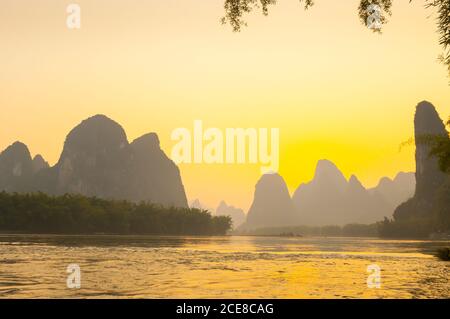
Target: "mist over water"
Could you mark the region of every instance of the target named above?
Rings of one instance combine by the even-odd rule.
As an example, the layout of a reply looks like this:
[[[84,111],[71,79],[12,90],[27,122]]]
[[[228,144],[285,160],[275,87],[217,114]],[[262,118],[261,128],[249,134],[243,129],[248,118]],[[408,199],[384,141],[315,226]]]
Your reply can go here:
[[[440,241],[387,240],[363,238],[295,238],[261,237],[166,237],[144,236],[67,236],[45,235],[0,235],[0,298],[54,298],[58,297],[69,298],[289,298],[450,298],[450,265],[437,259],[433,254],[438,247],[448,246],[449,242]],[[68,264],[78,264],[81,269],[81,289],[69,289],[66,285]],[[367,265],[376,264],[381,267],[381,289],[367,288]]]

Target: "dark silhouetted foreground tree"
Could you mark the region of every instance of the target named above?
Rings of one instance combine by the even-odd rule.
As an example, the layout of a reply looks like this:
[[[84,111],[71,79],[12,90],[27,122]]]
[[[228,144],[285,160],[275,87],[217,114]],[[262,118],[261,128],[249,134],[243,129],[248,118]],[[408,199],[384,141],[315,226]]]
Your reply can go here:
[[[260,9],[264,15],[268,14],[270,5],[276,4],[277,0],[225,0],[224,6],[225,10],[225,14],[221,22],[230,24],[234,31],[240,31],[243,26],[247,26],[243,16],[256,9]],[[426,8],[435,8],[437,11],[437,25],[440,36],[439,42],[443,49],[443,53],[439,58],[447,67],[450,75],[450,0],[423,0]],[[380,9],[380,22],[382,25],[387,23],[387,17],[391,15],[392,0],[361,0],[358,10],[359,17],[364,25],[367,25],[368,18],[371,13],[368,7],[373,4],[378,5]],[[304,5],[306,10],[313,6],[314,0],[298,0]],[[373,31],[380,32],[380,29],[374,27]]]

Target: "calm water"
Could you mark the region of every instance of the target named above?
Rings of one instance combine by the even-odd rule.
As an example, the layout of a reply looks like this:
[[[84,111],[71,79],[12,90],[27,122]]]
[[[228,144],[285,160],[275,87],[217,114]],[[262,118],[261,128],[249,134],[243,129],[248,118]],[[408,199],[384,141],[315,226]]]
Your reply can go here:
[[[0,298],[80,297],[85,298],[302,298],[427,298],[433,297],[450,298],[450,263],[441,261],[432,255],[437,247],[449,245],[449,242],[424,241],[404,241],[354,238],[285,238],[263,237],[167,237],[75,236],[0,235]],[[67,289],[67,265],[74,263],[81,267],[81,289]],[[374,263],[381,267],[381,288],[368,289],[366,281],[369,274],[366,267]]]

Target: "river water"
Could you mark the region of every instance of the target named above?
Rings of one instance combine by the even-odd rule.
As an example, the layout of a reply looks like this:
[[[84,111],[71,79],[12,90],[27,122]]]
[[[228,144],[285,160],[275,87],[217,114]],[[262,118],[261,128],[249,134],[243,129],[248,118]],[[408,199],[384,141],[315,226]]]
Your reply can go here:
[[[0,235],[0,298],[450,298],[450,263],[438,260],[433,254],[438,247],[449,246],[450,242],[399,240],[389,240],[362,238],[294,238],[233,236],[227,237],[166,237],[144,236],[69,236],[44,235]],[[71,274],[66,271],[69,264],[78,264],[80,271],[80,288],[68,288],[67,279]]]

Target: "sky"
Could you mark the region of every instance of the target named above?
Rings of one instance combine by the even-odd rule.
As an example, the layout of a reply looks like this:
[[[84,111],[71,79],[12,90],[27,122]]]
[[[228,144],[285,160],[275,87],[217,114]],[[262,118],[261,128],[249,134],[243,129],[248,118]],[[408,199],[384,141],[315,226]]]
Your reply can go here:
[[[358,0],[317,0],[315,6],[305,12],[297,0],[280,0],[267,17],[255,12],[246,18],[248,25],[239,33],[234,33],[229,25],[221,25],[220,18],[224,15],[223,0],[78,0],[81,10],[81,30],[71,30],[66,27],[66,8],[72,1],[54,0],[0,0],[0,150],[18,140],[28,145],[32,154],[42,154],[50,164],[55,164],[62,150],[64,140],[69,131],[84,119],[99,113],[107,115],[123,126],[130,141],[148,132],[158,132],[163,150],[169,155],[176,142],[171,140],[171,132],[179,127],[193,130],[194,120],[201,120],[205,128],[280,128],[280,171],[292,193],[299,184],[311,180],[318,159],[329,159],[339,167],[347,178],[355,174],[366,187],[374,187],[382,176],[394,177],[399,171],[415,171],[413,146],[399,149],[399,145],[413,136],[414,109],[419,101],[428,100],[435,105],[442,118],[450,116],[450,88],[446,68],[436,60],[441,52],[433,11],[424,8],[423,1],[398,0],[394,2],[393,13],[381,34],[372,33],[361,23],[357,14]],[[260,164],[203,164],[179,164],[183,181],[189,200],[198,199],[208,207],[216,207],[221,199],[247,210],[251,203],[255,185],[260,176]]]

